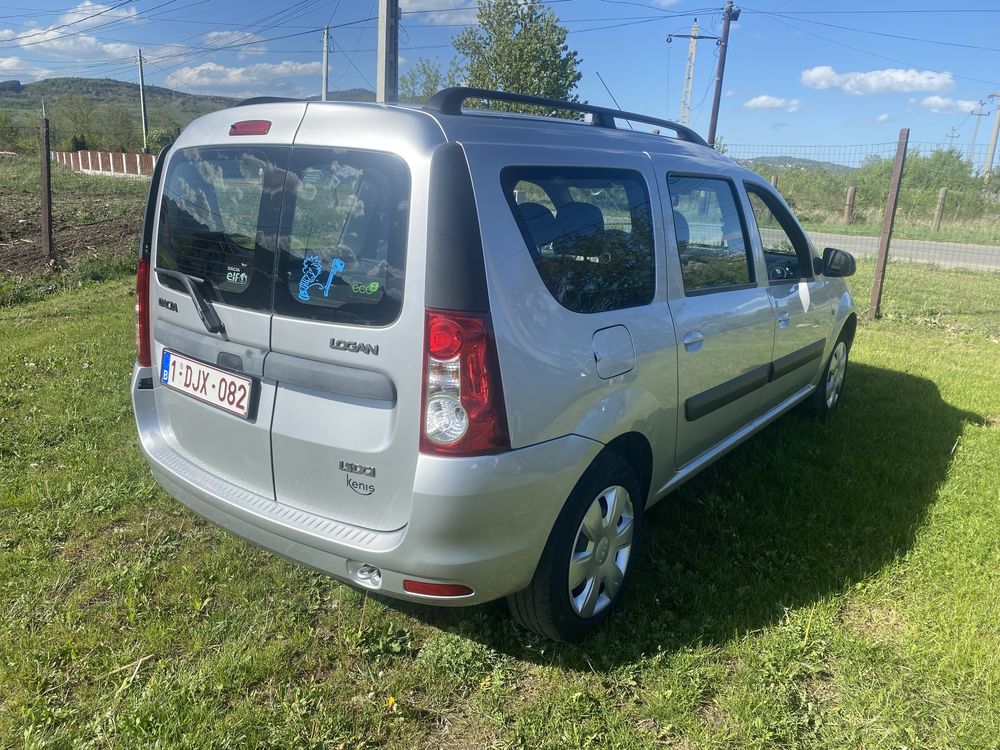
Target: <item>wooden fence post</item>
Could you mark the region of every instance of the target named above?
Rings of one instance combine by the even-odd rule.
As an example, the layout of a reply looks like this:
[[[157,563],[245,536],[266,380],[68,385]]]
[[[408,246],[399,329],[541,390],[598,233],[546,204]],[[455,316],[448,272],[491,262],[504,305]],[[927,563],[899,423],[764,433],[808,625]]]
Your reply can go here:
[[[943,187],[940,189],[934,217],[932,228],[935,232],[939,231],[947,194],[947,187]]]
[[[848,188],[845,205],[843,219],[843,224],[848,225],[852,223],[854,211],[856,192],[856,185],[851,184]]]
[[[886,265],[896,211],[898,204],[899,192],[905,161],[909,132],[909,128],[901,128],[899,136],[881,234],[879,241],[874,280],[870,299],[869,316],[872,320],[880,317],[880,305],[886,270]]]
[[[49,129],[49,122],[47,117],[43,117],[41,121],[40,140],[40,185],[42,246],[50,265],[54,265],[56,261],[55,252],[52,239],[51,176],[51,159]]]

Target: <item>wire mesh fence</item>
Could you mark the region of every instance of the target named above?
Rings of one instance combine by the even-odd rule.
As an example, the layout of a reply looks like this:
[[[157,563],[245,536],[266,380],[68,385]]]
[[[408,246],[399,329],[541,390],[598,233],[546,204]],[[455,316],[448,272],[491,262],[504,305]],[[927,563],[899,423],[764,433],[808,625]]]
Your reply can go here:
[[[920,321],[964,331],[978,331],[1000,341],[1000,174],[990,174],[988,145],[909,142],[888,254],[880,308],[882,316]],[[859,260],[859,273],[852,283],[858,308],[867,310],[883,226],[897,142],[846,146],[787,146],[725,145],[725,153],[773,182],[802,221],[817,248],[836,247],[852,252]]]
[[[889,254],[890,259],[928,262],[941,266],[1000,272],[1000,175],[986,176],[987,144],[976,145],[909,143]],[[892,143],[840,146],[782,146],[726,145],[726,154],[774,182],[819,246],[836,246],[862,257],[875,255],[882,226],[896,146]]]

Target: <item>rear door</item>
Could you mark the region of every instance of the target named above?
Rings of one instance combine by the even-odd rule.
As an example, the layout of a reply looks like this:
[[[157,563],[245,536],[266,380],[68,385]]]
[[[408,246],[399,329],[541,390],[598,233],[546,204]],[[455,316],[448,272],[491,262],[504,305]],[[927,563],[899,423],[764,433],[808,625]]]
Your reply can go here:
[[[183,148],[183,140],[170,156],[160,199],[150,303],[154,336],[153,364],[160,369],[155,396],[161,432],[176,451],[229,482],[266,497],[274,497],[270,460],[270,427],[275,387],[263,379],[264,361],[269,350],[274,259],[288,147],[241,145]],[[199,316],[198,294],[213,308],[224,328],[211,333]],[[289,139],[299,119],[293,116],[286,124]]]
[[[664,211],[673,217],[676,253],[670,254],[680,273],[672,275],[670,304],[678,343],[678,419],[676,461],[680,468],[760,415],[764,408],[764,388],[768,381],[773,339],[774,318],[767,290],[757,279],[758,273],[735,183],[725,177],[670,173],[666,181],[670,204]]]

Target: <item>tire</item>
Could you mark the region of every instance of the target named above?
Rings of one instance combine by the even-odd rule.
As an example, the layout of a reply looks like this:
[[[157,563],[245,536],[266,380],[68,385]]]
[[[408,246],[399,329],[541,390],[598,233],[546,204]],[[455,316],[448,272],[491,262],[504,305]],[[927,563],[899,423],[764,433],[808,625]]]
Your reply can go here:
[[[552,530],[529,588],[508,597],[508,604],[514,620],[522,626],[550,639],[576,643],[606,619],[620,599],[632,576],[642,525],[644,500],[636,473],[629,463],[615,453],[607,452],[600,455],[586,470],[568,498]],[[572,575],[582,578],[570,589],[571,562],[576,557]]]
[[[824,368],[816,389],[808,400],[808,410],[814,415],[820,418],[825,418],[834,411],[841,401],[848,363],[850,345],[842,333],[837,340]]]

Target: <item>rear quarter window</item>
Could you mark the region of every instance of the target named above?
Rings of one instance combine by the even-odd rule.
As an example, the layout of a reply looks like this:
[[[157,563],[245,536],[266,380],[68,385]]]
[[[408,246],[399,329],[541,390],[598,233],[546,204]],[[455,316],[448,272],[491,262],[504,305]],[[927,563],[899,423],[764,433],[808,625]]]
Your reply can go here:
[[[655,290],[654,244],[649,194],[645,180],[639,172],[628,170],[573,167],[534,167],[507,167],[501,174],[502,186],[540,278],[550,293],[561,305],[574,312],[593,313],[645,305],[652,301]]]

